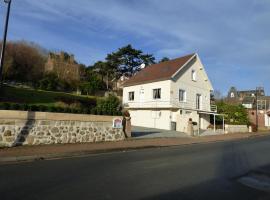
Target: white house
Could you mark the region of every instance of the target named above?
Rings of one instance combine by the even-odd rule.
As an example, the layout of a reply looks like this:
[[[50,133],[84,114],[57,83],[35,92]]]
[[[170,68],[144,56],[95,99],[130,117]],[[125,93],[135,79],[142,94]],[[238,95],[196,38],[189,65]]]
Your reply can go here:
[[[143,69],[134,76],[125,82],[123,92],[123,104],[126,109],[128,109],[131,115],[131,122],[133,126],[138,126],[171,130],[176,130],[182,132],[187,132],[188,120],[191,118],[202,129],[207,129],[210,122],[210,114],[213,114],[216,110],[211,110],[210,99],[210,93],[213,89],[212,85],[197,53],[149,66]]]

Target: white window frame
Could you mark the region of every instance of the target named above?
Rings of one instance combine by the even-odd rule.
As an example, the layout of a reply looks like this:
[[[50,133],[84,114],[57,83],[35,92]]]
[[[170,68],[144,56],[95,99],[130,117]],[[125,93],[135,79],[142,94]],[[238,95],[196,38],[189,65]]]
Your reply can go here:
[[[135,92],[134,91],[130,91],[129,93],[128,91],[128,101],[134,101],[135,96]],[[134,98],[129,98],[132,97]],[[131,97],[131,95],[132,95],[132,96]]]
[[[197,79],[197,77],[196,72],[193,68],[191,72],[191,77],[192,81],[196,81]]]
[[[153,98],[155,100],[161,99],[161,88],[156,88],[152,90]],[[154,92],[157,91],[157,93]]]
[[[178,99],[179,97],[179,102],[186,102],[186,90],[182,89],[179,89],[179,94]],[[183,95],[183,100],[180,99],[180,91],[184,93],[182,93]]]

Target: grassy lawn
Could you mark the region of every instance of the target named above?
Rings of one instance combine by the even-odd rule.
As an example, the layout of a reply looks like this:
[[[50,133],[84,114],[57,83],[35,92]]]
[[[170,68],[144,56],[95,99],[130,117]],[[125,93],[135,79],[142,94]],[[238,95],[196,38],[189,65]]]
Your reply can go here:
[[[0,90],[0,102],[1,102],[24,103],[32,105],[39,105],[54,106],[56,102],[58,102],[60,97],[61,98],[66,98],[76,100],[84,100],[84,101],[96,99],[96,97],[92,96],[84,96],[67,93],[61,92],[57,92],[38,90],[28,89],[11,87],[9,86],[3,86]]]

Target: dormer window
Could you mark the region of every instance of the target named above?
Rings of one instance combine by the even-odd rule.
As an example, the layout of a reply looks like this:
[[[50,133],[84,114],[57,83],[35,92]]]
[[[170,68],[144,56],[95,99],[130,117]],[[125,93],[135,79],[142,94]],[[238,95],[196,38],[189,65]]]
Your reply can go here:
[[[192,70],[191,75],[192,81],[196,81],[196,71],[194,70]]]

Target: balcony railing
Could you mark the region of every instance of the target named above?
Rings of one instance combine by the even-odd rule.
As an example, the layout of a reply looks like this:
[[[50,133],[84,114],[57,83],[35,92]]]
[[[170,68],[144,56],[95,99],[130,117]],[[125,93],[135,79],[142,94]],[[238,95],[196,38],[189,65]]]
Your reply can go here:
[[[127,107],[134,108],[178,108],[182,109],[195,110],[209,112],[217,112],[217,107],[216,105],[202,104],[201,103],[200,109],[197,109],[196,102],[186,101],[188,102],[170,101],[165,101],[158,100],[154,101],[136,102],[132,101],[123,103],[123,106],[127,108]]]

